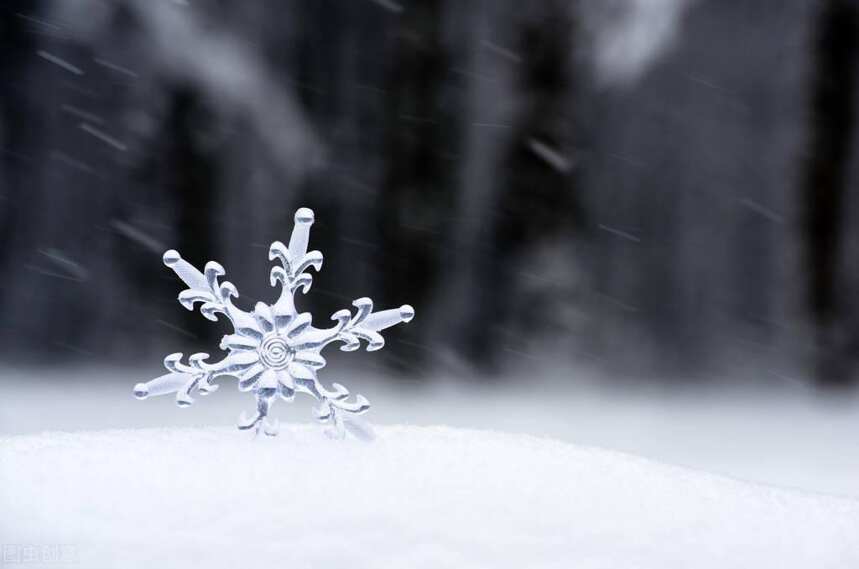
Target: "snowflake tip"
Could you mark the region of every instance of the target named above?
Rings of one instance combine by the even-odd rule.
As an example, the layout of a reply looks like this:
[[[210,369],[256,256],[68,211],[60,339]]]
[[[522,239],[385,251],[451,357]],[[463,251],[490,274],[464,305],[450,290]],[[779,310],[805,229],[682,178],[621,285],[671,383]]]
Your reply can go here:
[[[170,249],[164,253],[163,257],[163,261],[165,265],[169,266],[174,264],[180,261],[181,257],[179,253],[175,249]]]
[[[308,224],[312,224],[314,221],[314,213],[311,209],[302,207],[296,211],[294,218],[296,223]]]
[[[149,391],[145,383],[139,383],[134,386],[133,394],[136,398],[140,400],[146,399],[149,395]]]
[[[415,313],[414,309],[411,305],[403,305],[399,308],[401,319],[402,317],[403,322],[407,323],[411,321],[414,317]]]

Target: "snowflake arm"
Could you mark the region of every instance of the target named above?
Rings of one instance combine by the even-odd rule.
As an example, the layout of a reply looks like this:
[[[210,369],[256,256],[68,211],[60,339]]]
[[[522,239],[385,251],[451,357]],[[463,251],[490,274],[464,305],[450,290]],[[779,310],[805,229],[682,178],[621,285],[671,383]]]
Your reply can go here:
[[[144,399],[148,397],[176,393],[176,402],[181,407],[190,406],[194,401],[190,394],[195,389],[203,396],[218,390],[218,385],[211,383],[215,379],[222,376],[235,376],[249,368],[251,364],[246,356],[235,353],[231,353],[217,363],[209,364],[205,361],[210,357],[208,353],[194,353],[188,359],[188,363],[182,363],[183,353],[173,353],[164,358],[164,367],[170,372],[146,383],[140,383],[135,386],[134,393],[137,398]]]
[[[316,350],[321,350],[330,343],[338,341],[344,344],[339,348],[343,351],[354,351],[360,348],[360,340],[364,340],[367,344],[366,351],[375,351],[384,347],[385,340],[379,332],[399,323],[411,321],[414,316],[414,309],[408,304],[395,309],[389,309],[373,313],[373,301],[369,298],[363,297],[352,301],[357,310],[354,316],[349,310],[343,309],[332,315],[330,319],[338,323],[333,327],[328,329],[319,329],[311,326],[307,332],[299,337],[301,349]]]
[[[351,401],[349,390],[335,382],[329,390],[317,379],[317,372],[328,363],[320,352],[331,342],[342,342],[341,351],[357,350],[364,340],[368,352],[380,349],[385,345],[381,330],[413,319],[414,309],[408,305],[373,313],[373,302],[367,297],[354,300],[355,313],[345,310],[337,311],[331,318],[336,324],[330,328],[315,328],[310,313],[298,313],[293,296],[298,290],[307,294],[312,284],[312,277],[307,270],[321,270],[323,257],[320,251],[307,251],[310,228],[314,221],[313,212],[305,207],[296,211],[294,228],[288,246],[276,240],[270,247],[269,259],[280,263],[270,271],[270,285],[282,287],[279,298],[271,305],[260,302],[249,312],[237,308],[232,301],[239,293],[230,281],[219,282],[225,271],[221,265],[213,261],[207,262],[202,273],[173,250],[165,252],[164,261],[188,287],[179,294],[179,302],[190,311],[198,305],[204,317],[214,321],[222,313],[231,323],[235,331],[223,337],[219,347],[228,353],[222,360],[209,365],[207,353],[193,353],[184,364],[181,353],[170,354],[163,360],[168,373],[146,383],[137,383],[133,392],[139,399],[176,392],[177,405],[187,406],[194,402],[190,394],[195,390],[204,395],[215,391],[218,386],[211,381],[222,376],[236,377],[240,391],[254,392],[257,401],[256,412],[250,416],[241,414],[239,429],[254,429],[273,436],[277,431],[277,423],[268,419],[270,407],[278,396],[285,401],[292,401],[297,393],[309,394],[319,402],[315,410],[316,418],[333,426],[330,433],[341,438],[348,431],[361,438],[371,438],[371,428],[356,417],[370,409],[369,401],[360,394]]]

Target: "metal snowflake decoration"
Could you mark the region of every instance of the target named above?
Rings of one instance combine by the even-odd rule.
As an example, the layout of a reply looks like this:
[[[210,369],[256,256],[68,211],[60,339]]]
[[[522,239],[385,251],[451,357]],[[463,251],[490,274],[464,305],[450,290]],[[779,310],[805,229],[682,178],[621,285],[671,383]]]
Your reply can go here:
[[[320,352],[329,344],[336,341],[342,342],[341,351],[355,351],[365,340],[367,351],[380,350],[385,344],[379,332],[398,323],[411,321],[415,310],[409,305],[373,313],[373,301],[365,297],[354,300],[355,314],[344,308],[330,317],[336,324],[330,328],[313,327],[311,314],[297,311],[293,296],[298,289],[307,294],[313,278],[307,271],[310,267],[321,270],[323,255],[318,251],[307,251],[310,228],[314,221],[314,214],[309,208],[300,208],[295,215],[295,224],[288,247],[278,241],[270,245],[269,259],[281,263],[270,270],[271,286],[281,285],[281,295],[274,304],[257,303],[252,313],[236,308],[231,299],[239,296],[234,284],[218,281],[226,273],[219,263],[210,260],[202,273],[182,258],[176,250],[168,250],[163,257],[164,263],[174,271],[189,288],[179,294],[178,299],[186,309],[191,310],[200,302],[200,311],[205,318],[216,321],[220,313],[229,318],[235,333],[224,336],[219,347],[229,353],[218,363],[208,363],[209,354],[196,352],[183,364],[183,353],[172,353],[165,358],[164,364],[169,373],[134,387],[134,394],[139,399],[176,392],[176,403],[183,407],[194,403],[190,393],[196,389],[202,396],[215,391],[218,386],[211,381],[223,376],[237,377],[239,390],[254,393],[256,400],[256,412],[250,417],[242,413],[237,428],[260,430],[271,437],[277,434],[278,422],[269,418],[270,409],[277,396],[291,403],[297,393],[309,394],[319,402],[314,411],[318,420],[331,426],[328,433],[337,438],[343,438],[347,431],[362,438],[373,437],[369,426],[356,417],[369,409],[369,402],[362,394],[349,401],[349,390],[336,382],[328,390],[317,380],[317,372],[327,364]]]

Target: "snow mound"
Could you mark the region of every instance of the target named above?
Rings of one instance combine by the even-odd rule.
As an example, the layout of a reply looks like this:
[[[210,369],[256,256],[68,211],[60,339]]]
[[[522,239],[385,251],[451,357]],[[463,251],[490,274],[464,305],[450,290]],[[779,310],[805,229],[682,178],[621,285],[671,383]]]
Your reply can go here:
[[[255,440],[230,428],[154,429],[12,436],[0,439],[0,536],[2,544],[71,545],[81,567],[273,567],[434,568],[447,567],[646,568],[859,567],[859,501],[804,493],[736,481],[621,454],[527,436],[436,427],[383,427],[376,442],[329,441],[313,426],[284,426],[280,438]]]

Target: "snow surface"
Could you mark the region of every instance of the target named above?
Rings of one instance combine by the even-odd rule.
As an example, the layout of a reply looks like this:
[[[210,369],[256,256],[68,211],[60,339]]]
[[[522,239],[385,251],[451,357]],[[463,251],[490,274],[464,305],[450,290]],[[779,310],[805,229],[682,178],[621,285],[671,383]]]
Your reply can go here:
[[[735,478],[820,493],[859,496],[859,393],[828,400],[788,382],[756,389],[748,387],[754,377],[739,377],[735,386],[719,384],[711,388],[650,385],[643,379],[608,377],[591,374],[585,369],[569,370],[554,377],[531,373],[490,384],[440,377],[419,386],[387,379],[380,373],[352,371],[345,361],[332,363],[330,367],[349,371],[331,377],[370,399],[373,406],[366,418],[376,425],[438,425],[546,436],[572,443],[606,448]],[[187,408],[178,408],[170,395],[139,401],[131,395],[133,385],[161,372],[157,364],[143,369],[90,367],[22,368],[0,367],[0,435],[34,434],[48,430],[71,431],[163,427],[234,426],[241,411],[253,411],[253,398],[237,390],[234,381],[221,381],[221,389]],[[312,399],[305,397],[291,405],[277,404],[273,415],[284,422],[312,422]]]
[[[580,447],[546,438],[441,427],[379,427],[377,442],[328,441],[316,426],[285,426],[279,439],[253,439],[231,428],[168,428],[6,436],[0,440],[0,542],[7,544],[74,544],[81,567],[355,567],[425,568],[456,567],[659,568],[852,568],[859,567],[859,501],[737,481],[597,448]]]

